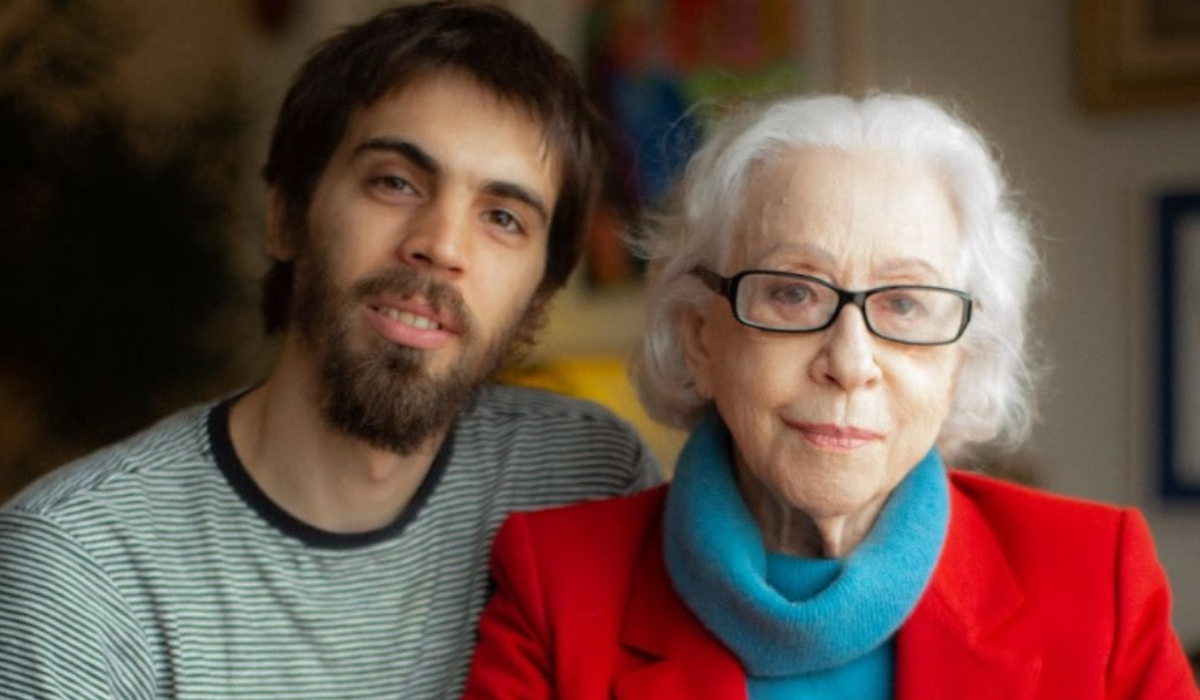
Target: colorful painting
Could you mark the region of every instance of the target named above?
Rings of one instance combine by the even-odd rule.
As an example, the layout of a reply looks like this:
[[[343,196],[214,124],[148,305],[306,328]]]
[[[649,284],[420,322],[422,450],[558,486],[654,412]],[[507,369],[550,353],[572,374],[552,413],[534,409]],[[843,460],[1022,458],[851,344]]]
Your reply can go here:
[[[591,0],[584,25],[586,77],[592,95],[615,127],[613,148],[619,162],[609,186],[630,215],[661,202],[698,142],[707,119],[724,105],[744,99],[799,89],[803,84],[804,23],[803,0]],[[589,244],[588,275],[593,284],[606,286],[636,279],[639,270],[623,249],[616,225],[602,217]]]

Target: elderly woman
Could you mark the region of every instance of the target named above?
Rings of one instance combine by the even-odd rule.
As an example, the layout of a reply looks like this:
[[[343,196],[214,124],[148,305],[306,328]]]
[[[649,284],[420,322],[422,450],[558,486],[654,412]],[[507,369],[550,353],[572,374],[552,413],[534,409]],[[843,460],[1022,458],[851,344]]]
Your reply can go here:
[[[837,96],[782,100],[734,118],[716,131],[689,165],[675,210],[643,243],[656,272],[649,287],[649,321],[635,381],[651,415],[691,431],[670,485],[629,498],[512,517],[497,536],[493,569],[498,588],[483,617],[468,698],[873,698],[928,699],[1200,698],[1170,620],[1169,590],[1143,518],[1135,511],[1057,497],[943,466],[975,443],[1022,440],[1030,422],[1031,379],[1025,354],[1026,299],[1037,268],[1031,237],[980,134],[932,102],[908,96],[878,95],[859,101]]]

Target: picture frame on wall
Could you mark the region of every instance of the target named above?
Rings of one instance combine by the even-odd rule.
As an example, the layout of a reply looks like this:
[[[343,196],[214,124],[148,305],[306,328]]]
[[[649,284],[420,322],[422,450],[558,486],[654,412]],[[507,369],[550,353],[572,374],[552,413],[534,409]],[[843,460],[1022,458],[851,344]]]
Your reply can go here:
[[[1200,3],[1193,0],[1075,0],[1074,15],[1076,50],[1076,72],[1078,97],[1085,107],[1095,110],[1123,110],[1200,104]]]
[[[1158,275],[1161,292],[1159,303],[1159,355],[1158,370],[1160,487],[1162,496],[1169,500],[1200,500],[1200,187],[1194,189],[1164,193],[1157,198],[1158,249]]]

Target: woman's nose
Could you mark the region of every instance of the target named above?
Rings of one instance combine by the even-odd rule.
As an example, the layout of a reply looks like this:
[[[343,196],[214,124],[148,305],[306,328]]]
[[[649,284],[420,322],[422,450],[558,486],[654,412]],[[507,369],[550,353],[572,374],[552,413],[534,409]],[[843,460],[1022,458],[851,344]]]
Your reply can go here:
[[[810,368],[814,379],[821,383],[833,383],[847,391],[871,386],[878,381],[881,373],[875,358],[876,341],[867,326],[861,309],[854,305],[849,304],[844,306],[834,324],[821,333],[825,336],[823,345]]]

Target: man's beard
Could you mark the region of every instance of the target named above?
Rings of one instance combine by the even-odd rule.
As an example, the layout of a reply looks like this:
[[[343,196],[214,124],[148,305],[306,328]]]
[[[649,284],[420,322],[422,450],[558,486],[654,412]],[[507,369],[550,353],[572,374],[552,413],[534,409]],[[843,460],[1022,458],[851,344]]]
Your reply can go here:
[[[408,456],[451,425],[472,400],[480,388],[496,373],[521,337],[529,336],[540,321],[539,304],[531,304],[498,333],[491,343],[475,353],[467,352],[440,377],[431,376],[424,367],[424,351],[394,344],[371,334],[362,349],[353,348],[354,327],[367,298],[381,295],[421,297],[444,317],[452,318],[460,339],[471,339],[478,327],[456,289],[440,280],[408,268],[396,268],[356,283],[347,296],[339,295],[326,258],[309,245],[304,261],[298,261],[293,322],[317,363],[318,388],[321,413],[328,424],[379,449]]]

